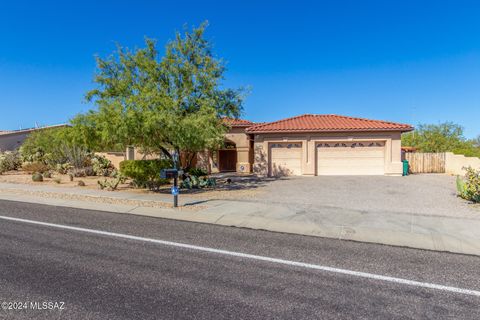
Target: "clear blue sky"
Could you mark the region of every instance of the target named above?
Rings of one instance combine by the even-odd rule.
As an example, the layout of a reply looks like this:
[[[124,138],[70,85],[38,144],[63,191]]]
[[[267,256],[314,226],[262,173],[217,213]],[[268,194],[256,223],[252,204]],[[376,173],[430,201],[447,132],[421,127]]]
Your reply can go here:
[[[197,25],[206,19],[211,23],[206,36],[213,41],[216,54],[228,61],[227,86],[252,86],[245,105],[245,118],[257,121],[269,121],[305,113],[332,113],[404,122],[414,124],[453,121],[465,126],[467,137],[480,135],[480,1],[367,1],[300,1],[98,1],[17,1],[0,3],[0,129],[10,129],[65,122],[75,114],[93,107],[83,101],[84,93],[93,87],[94,55],[104,56],[115,50],[114,42],[131,47],[142,46],[144,36],[155,38],[162,45],[186,24]]]

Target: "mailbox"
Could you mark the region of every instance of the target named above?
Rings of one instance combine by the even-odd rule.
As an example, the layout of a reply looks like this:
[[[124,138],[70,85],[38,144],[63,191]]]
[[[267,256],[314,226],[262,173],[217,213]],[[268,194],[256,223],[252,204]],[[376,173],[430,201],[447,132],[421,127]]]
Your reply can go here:
[[[175,169],[162,169],[160,173],[160,177],[163,179],[167,179],[178,178],[179,172],[179,170]]]
[[[178,207],[178,194],[179,196],[178,179],[179,175],[183,175],[183,170],[179,170],[175,168],[171,168],[169,169],[162,169],[160,173],[160,177],[163,179],[174,179],[173,184],[173,188],[172,186],[171,192],[174,197],[174,207]]]

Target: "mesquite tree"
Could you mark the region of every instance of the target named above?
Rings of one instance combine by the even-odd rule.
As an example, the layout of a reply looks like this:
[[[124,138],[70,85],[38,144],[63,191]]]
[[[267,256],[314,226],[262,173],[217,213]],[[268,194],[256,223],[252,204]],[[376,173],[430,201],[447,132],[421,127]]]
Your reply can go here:
[[[241,114],[244,90],[224,88],[221,82],[224,78],[225,68],[224,62],[213,55],[211,45],[204,37],[206,22],[199,27],[182,33],[176,33],[175,39],[167,43],[164,55],[160,57],[155,40],[146,39],[144,48],[133,50],[119,46],[114,54],[105,59],[97,57],[97,69],[94,81],[98,87],[86,93],[87,100],[95,103],[97,109],[79,115],[72,120],[73,126],[86,137],[92,147],[115,148],[133,145],[141,148],[145,152],[161,153],[168,158],[172,158],[171,151],[193,153],[207,149],[218,148],[223,142],[223,136],[227,129],[222,121],[222,117],[237,117]]]

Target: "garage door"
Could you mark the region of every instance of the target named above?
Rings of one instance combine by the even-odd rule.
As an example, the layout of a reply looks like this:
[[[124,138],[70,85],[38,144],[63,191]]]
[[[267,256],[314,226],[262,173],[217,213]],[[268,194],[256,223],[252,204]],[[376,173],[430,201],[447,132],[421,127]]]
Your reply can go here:
[[[384,166],[385,146],[384,142],[338,142],[320,143],[316,143],[317,155],[317,175],[384,175]]]
[[[272,176],[298,175],[301,175],[302,149],[302,143],[275,143],[270,146],[271,154],[271,166],[270,170]]]

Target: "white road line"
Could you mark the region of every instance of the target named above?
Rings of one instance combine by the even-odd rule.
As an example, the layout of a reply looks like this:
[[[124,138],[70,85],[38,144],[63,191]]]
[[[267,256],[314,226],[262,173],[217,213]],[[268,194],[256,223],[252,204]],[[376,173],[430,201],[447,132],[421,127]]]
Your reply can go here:
[[[386,276],[363,272],[325,266],[307,263],[281,259],[243,253],[193,245],[130,235],[92,229],[49,223],[38,221],[4,216],[0,216],[0,219],[43,226],[51,227],[60,229],[76,231],[99,235],[152,243],[205,252],[219,254],[280,264],[341,274],[352,276],[389,282],[418,287],[438,290],[480,297],[480,291],[460,288],[430,283],[416,281],[400,278]]]

